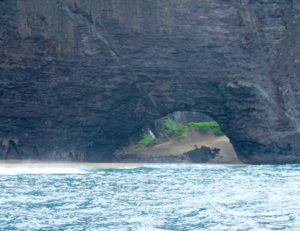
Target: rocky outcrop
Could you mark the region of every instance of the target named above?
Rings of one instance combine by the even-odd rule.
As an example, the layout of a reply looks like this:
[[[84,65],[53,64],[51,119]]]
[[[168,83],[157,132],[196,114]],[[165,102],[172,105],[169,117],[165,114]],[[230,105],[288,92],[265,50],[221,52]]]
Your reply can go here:
[[[88,160],[93,161],[110,160],[114,149],[126,142],[127,138],[149,123],[174,111],[195,111],[207,114],[219,123],[230,139],[242,161],[249,163],[300,163],[300,83],[297,79],[300,72],[300,25],[300,3],[296,0],[260,0],[256,1],[244,0],[185,0],[150,1],[96,0],[47,0],[41,1],[1,0],[0,5],[0,121],[1,158],[20,156],[24,158]]]
[[[194,150],[191,150],[183,154],[186,158],[188,158],[191,162],[196,163],[204,163],[215,158],[215,157],[219,155],[220,149],[207,147],[206,146],[202,146],[199,148],[196,146]]]
[[[146,155],[142,155],[139,153],[131,153],[115,156],[117,157],[113,160],[117,162],[133,163],[137,162],[146,163],[209,163],[226,163],[219,160],[215,161],[215,157],[220,157],[220,149],[216,148],[212,148],[205,146],[201,146],[199,149],[196,145],[194,149],[181,154],[173,155],[175,154],[162,154]]]

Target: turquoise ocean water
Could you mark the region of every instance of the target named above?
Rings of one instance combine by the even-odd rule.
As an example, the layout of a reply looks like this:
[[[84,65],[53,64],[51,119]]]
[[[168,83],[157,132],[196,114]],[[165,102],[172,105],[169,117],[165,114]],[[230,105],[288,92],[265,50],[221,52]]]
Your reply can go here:
[[[102,170],[83,166],[72,169],[61,170],[43,168],[33,173],[25,168],[18,171],[1,172],[0,181],[0,230],[129,230],[266,230],[300,230],[300,165],[264,166],[233,166],[211,165],[144,165],[146,167]]]

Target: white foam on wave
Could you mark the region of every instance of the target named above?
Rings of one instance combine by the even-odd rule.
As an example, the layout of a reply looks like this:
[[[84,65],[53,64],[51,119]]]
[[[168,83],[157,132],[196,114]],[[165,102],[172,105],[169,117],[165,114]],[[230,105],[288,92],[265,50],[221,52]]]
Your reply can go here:
[[[126,165],[120,164],[111,164],[103,163],[95,164],[85,163],[87,164],[69,163],[64,164],[62,163],[36,163],[6,163],[0,164],[0,175],[10,175],[33,174],[77,174],[94,173],[99,172],[102,170],[109,170],[116,169],[114,170],[131,169],[135,169],[143,167],[143,165],[139,165],[125,164]]]
[[[166,229],[161,229],[154,227],[150,225],[141,225],[137,227],[136,230],[139,231],[166,231]]]
[[[145,168],[162,169],[175,169],[190,168],[195,167],[212,166],[210,165],[202,164],[198,164],[182,163],[166,164],[158,163],[154,163],[152,164],[145,164],[144,166]]]
[[[191,165],[185,164],[166,164],[155,163],[151,164],[145,164],[144,167],[146,168],[150,168],[165,169],[176,168],[180,168],[189,166]]]
[[[24,166],[20,165],[21,166],[0,166],[0,175],[13,175],[32,174],[83,174],[88,172],[86,171],[85,171],[77,167],[63,166],[56,167],[52,166],[46,167],[39,167],[35,166],[25,165]]]
[[[229,164],[219,163],[221,164],[215,163],[176,163],[172,164],[156,163],[158,164],[154,163],[152,164],[144,164],[144,166],[142,167],[149,168],[168,169],[173,169],[192,168],[205,168],[205,169],[209,168],[213,169],[218,168],[237,167],[246,167],[250,165],[244,164]]]

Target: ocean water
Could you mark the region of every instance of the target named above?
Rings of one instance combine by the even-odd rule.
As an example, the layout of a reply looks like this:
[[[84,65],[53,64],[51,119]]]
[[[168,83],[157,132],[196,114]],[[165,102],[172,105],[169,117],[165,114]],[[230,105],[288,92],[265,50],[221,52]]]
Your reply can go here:
[[[126,230],[254,230],[300,230],[300,165],[264,166],[233,166],[211,165],[145,165],[145,167],[114,169],[97,169],[85,166],[62,168],[45,168],[35,169],[23,167],[9,170],[0,169],[0,223],[0,230],[115,230],[119,231]]]

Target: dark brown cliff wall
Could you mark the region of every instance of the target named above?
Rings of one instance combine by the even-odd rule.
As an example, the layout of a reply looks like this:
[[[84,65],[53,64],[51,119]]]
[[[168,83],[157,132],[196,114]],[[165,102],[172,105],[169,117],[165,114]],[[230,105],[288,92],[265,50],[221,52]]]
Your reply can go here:
[[[222,128],[230,138],[241,160],[251,163],[300,163],[300,76],[300,17],[298,1],[258,0],[142,0],[42,0],[1,0],[0,8],[0,158],[22,158],[95,160],[109,160],[115,148],[125,142],[127,138],[146,124],[171,112],[193,110],[208,114],[221,124]]]

